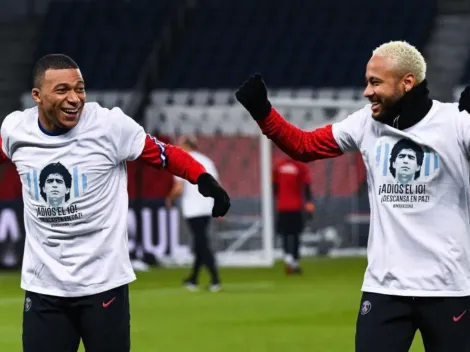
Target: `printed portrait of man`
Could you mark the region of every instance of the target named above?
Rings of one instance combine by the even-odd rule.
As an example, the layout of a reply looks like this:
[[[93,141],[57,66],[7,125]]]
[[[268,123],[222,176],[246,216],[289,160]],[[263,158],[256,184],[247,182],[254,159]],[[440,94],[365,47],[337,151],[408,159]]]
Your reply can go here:
[[[50,206],[57,207],[62,205],[70,199],[70,191],[72,183],[72,177],[69,171],[60,162],[47,165],[41,172],[39,178],[40,193],[42,197]]]
[[[419,178],[424,157],[424,151],[418,144],[408,139],[402,139],[396,143],[392,149],[389,162],[389,170],[397,182],[401,184],[407,184]]]

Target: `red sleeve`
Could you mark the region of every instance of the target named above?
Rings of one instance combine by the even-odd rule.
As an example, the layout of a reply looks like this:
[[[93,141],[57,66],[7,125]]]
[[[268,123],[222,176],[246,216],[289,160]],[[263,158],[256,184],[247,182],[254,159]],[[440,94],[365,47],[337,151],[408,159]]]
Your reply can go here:
[[[273,108],[267,118],[258,122],[262,132],[278,146],[282,150],[293,159],[305,162],[316,160],[336,157],[343,154],[334,137],[332,131],[332,126],[330,125],[311,131],[304,131],[291,124],[287,121]]]
[[[156,167],[165,168],[172,174],[187,180],[195,185],[200,175],[206,172],[205,168],[188,153],[178,147],[160,142],[157,138],[147,135],[144,147],[142,152],[138,159],[146,163]]]

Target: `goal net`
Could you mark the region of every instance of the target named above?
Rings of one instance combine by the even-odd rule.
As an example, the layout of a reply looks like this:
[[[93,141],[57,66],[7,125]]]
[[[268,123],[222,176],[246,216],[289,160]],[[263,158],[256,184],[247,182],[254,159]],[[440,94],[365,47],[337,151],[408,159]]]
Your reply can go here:
[[[163,134],[176,138],[180,135],[189,134],[197,136],[199,150],[211,158],[218,169],[221,182],[231,196],[232,206],[228,216],[213,221],[211,225],[211,243],[220,266],[271,266],[277,258],[282,258],[281,242],[275,232],[275,216],[271,182],[271,173],[273,162],[281,153],[260,132],[252,118],[237,104],[193,105],[173,103],[151,105],[146,112],[146,129],[150,131],[157,129]],[[312,188],[317,210],[311,222],[307,223],[302,238],[301,254],[305,256],[323,254],[337,255],[362,253],[365,244],[368,226],[368,210],[367,195],[363,195],[365,180],[365,174],[360,156],[353,154],[326,161],[319,161],[309,164],[313,181]],[[364,106],[364,102],[324,99],[271,98],[273,105],[290,121],[300,128],[311,129],[343,119],[352,112]],[[178,253],[172,253],[168,261],[175,265],[186,265],[192,261],[190,234],[184,221],[180,217]]]

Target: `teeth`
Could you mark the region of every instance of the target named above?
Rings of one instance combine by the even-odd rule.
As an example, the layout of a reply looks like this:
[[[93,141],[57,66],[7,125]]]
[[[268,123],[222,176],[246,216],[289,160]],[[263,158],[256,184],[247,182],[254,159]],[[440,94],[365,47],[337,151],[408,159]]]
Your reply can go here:
[[[77,113],[78,111],[78,109],[74,110],[67,109],[63,109],[63,111],[70,114]]]

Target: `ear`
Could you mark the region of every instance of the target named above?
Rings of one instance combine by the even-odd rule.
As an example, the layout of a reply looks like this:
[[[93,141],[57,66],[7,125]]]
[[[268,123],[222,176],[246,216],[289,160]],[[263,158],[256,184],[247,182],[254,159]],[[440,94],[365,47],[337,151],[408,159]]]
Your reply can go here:
[[[409,73],[403,77],[403,82],[405,91],[407,92],[411,90],[416,84],[416,80],[413,74]]]
[[[39,88],[33,88],[31,94],[32,98],[36,104],[41,104],[41,97]]]

